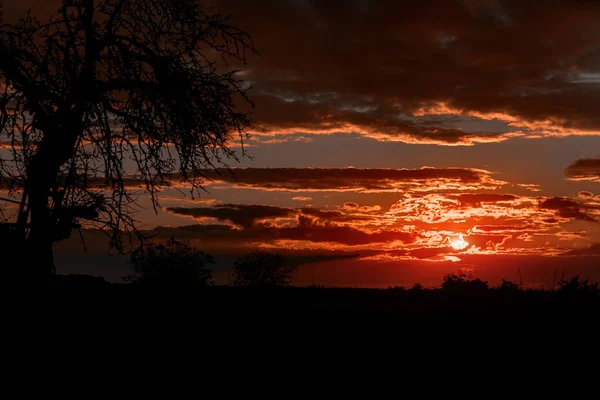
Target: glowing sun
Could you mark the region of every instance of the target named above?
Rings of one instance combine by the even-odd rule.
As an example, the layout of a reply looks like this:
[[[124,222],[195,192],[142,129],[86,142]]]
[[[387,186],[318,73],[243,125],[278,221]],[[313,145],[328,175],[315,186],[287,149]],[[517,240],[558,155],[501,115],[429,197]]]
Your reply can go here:
[[[455,249],[456,250],[463,250],[469,246],[469,243],[465,241],[462,234],[461,234],[458,239],[454,240],[451,244],[451,247]]]

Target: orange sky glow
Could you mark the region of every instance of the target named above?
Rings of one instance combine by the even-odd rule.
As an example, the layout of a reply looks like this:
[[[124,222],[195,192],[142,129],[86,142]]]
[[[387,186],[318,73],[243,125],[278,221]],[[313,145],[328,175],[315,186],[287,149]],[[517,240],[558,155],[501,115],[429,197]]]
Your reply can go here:
[[[523,282],[527,287],[550,286],[560,274],[600,278],[600,2],[552,1],[542,7],[526,1],[458,1],[435,0],[406,4],[388,1],[279,1],[213,0],[209,2],[233,15],[231,22],[249,30],[261,55],[250,57],[247,65],[233,65],[251,89],[254,125],[244,146],[251,158],[230,162],[235,178],[226,170],[206,170],[205,191],[192,197],[176,176],[160,190],[158,214],[147,195],[140,196],[139,227],[156,240],[183,239],[217,257],[216,282],[228,283],[228,270],[236,256],[260,248],[286,254],[301,265],[296,281],[298,285],[361,286],[439,286],[445,273],[461,273],[498,283],[503,278]],[[95,229],[85,229],[87,252],[76,236],[56,246],[57,268],[63,272],[92,273],[118,282],[128,273],[126,257],[109,254],[106,237]],[[37,3],[43,13],[50,2],[5,0],[7,17]],[[140,190],[138,179],[131,177],[130,190]],[[0,155],[7,153],[7,143],[0,138]],[[8,202],[3,208],[8,219],[14,209]],[[232,137],[231,146],[240,152],[240,143]]]

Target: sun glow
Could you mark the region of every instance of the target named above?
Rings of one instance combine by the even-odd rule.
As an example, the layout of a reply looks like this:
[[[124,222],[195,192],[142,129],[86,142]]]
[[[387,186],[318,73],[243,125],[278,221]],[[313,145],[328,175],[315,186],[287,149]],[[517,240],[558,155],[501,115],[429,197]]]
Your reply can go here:
[[[463,250],[469,246],[469,244],[468,242],[464,240],[463,235],[461,234],[458,239],[454,240],[451,244],[451,247],[455,249],[456,250]]]

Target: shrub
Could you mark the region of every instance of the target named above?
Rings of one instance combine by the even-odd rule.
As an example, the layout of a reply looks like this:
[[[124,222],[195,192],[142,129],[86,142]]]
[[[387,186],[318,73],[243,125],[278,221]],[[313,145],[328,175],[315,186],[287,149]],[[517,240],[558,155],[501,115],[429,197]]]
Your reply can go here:
[[[520,291],[521,289],[519,284],[509,281],[508,281],[503,278],[501,283],[498,287],[499,290],[510,292]]]
[[[415,283],[410,290],[415,291],[422,291],[424,290],[423,286],[419,283]]]
[[[258,287],[270,287],[287,286],[291,284],[294,275],[298,267],[293,265],[284,257],[274,253],[263,251],[256,251],[241,257],[235,261],[233,272],[233,282],[235,286]]]
[[[599,293],[600,291],[598,282],[593,283],[589,283],[588,279],[580,280],[579,275],[575,275],[571,280],[562,280],[558,282],[559,289],[557,290],[561,293]]]
[[[466,279],[466,275],[462,274],[458,275],[450,274],[444,277],[442,285],[443,290],[449,292],[478,292],[483,291],[488,289],[488,284],[486,281],[482,281],[478,278],[474,280],[470,280]]]

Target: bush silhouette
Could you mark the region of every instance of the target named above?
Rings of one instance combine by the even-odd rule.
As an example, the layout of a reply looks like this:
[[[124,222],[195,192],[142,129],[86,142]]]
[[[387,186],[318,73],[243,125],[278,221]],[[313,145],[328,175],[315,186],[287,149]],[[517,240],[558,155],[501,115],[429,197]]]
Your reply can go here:
[[[406,290],[407,289],[401,286],[396,286],[398,285],[391,287],[390,285],[387,290],[391,292],[405,292]]]
[[[447,292],[458,293],[480,292],[488,289],[488,284],[486,281],[482,281],[478,278],[474,280],[470,280],[466,279],[466,275],[462,274],[459,275],[449,274],[444,277],[442,285],[443,290]]]
[[[189,243],[176,240],[172,237],[164,244],[152,244],[142,245],[132,253],[130,260],[134,274],[126,278],[127,281],[137,284],[156,286],[204,286],[212,284],[212,271],[206,266],[214,263],[213,257],[193,247]]]
[[[410,290],[415,291],[423,291],[424,289],[424,287],[419,283],[415,283]]]
[[[559,289],[557,290],[561,293],[600,293],[599,282],[589,283],[588,279],[580,280],[579,274],[568,280],[562,280],[558,282]]]
[[[241,257],[236,260],[233,270],[233,282],[235,286],[258,287],[267,287],[290,286],[297,267],[293,265],[284,257],[274,253],[263,251],[256,251]]]
[[[521,290],[521,288],[519,284],[506,280],[503,277],[501,283],[498,287],[499,290],[507,292],[516,292]]]

